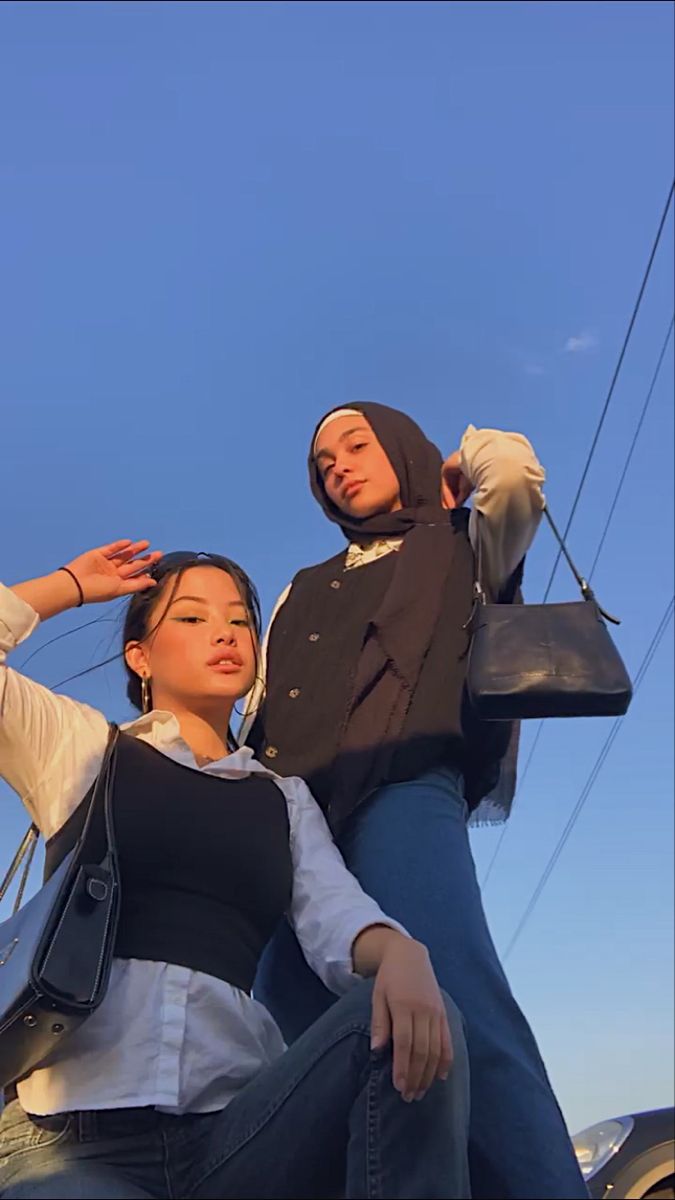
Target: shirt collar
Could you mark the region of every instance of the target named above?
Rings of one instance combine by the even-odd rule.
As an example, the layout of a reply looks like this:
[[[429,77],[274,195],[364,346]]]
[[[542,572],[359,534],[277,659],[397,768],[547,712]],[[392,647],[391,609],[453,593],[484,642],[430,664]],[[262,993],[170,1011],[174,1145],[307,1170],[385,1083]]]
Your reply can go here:
[[[276,774],[255,759],[252,749],[246,746],[239,748],[223,758],[199,767],[190,748],[181,736],[179,723],[174,714],[166,710],[152,710],[131,721],[120,725],[121,730],[149,743],[176,760],[207,773],[234,775],[258,772],[276,779]]]

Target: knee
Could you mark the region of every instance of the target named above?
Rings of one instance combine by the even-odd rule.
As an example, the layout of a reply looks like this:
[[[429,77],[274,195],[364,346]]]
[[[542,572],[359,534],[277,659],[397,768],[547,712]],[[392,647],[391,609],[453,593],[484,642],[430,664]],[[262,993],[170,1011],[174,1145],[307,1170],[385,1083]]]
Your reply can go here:
[[[363,1025],[364,1029],[370,1029],[372,1018],[372,1011],[374,979],[370,978],[356,981],[348,992],[341,997],[340,1004],[341,1016],[357,1025]]]

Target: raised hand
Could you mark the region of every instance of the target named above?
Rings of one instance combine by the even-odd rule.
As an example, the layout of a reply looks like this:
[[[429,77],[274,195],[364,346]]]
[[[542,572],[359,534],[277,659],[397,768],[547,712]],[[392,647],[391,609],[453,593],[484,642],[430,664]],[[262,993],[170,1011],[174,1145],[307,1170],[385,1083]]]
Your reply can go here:
[[[147,552],[150,544],[147,540],[132,541],[128,539],[123,539],[88,551],[76,557],[65,565],[80,586],[84,603],[103,602],[142,591],[156,586],[155,580],[148,573],[152,567],[162,556],[160,551]],[[73,581],[72,586],[74,590],[76,586]]]
[[[461,460],[460,451],[456,451],[445,460],[442,468],[441,489],[443,505],[448,509],[452,509],[460,507],[473,491],[473,486],[461,469]]]

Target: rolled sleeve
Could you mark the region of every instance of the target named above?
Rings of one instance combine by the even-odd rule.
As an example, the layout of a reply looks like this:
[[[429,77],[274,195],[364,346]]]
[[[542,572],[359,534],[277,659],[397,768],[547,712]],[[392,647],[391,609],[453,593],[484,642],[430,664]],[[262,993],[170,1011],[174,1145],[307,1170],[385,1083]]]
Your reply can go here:
[[[7,666],[6,657],[33,632],[39,623],[38,613],[9,588],[0,585],[0,775],[18,795],[45,837],[50,837],[61,825],[85,793],[96,774],[107,741],[108,723],[100,712],[66,696],[54,694],[51,690]]]
[[[529,549],[537,530],[545,503],[543,491],[545,473],[528,439],[522,434],[492,429],[477,429],[471,425],[465,431],[460,447],[461,467],[475,489],[474,499],[469,528],[472,544],[476,545],[478,512],[482,515],[481,531],[486,581],[497,590],[506,583]]]
[[[409,937],[405,928],[382,912],[378,904],[364,892],[356,879],[348,870],[331,834],[322,812],[302,779],[278,780],[286,795],[289,812],[293,869],[293,895],[288,917],[309,965],[331,992],[342,995],[359,977],[353,970],[352,947],[358,935],[373,925],[387,926]]]
[[[39,622],[39,617],[35,610],[9,588],[0,583],[0,661],[18,645],[32,634]]]

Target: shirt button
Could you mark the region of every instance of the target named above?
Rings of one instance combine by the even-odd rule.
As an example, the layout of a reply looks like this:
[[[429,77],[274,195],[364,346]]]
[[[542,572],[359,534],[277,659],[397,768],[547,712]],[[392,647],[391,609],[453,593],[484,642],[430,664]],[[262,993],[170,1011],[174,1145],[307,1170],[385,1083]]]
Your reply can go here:
[[[332,580],[330,585],[332,589],[338,590],[341,586],[341,581],[336,579]]]
[[[271,759],[277,758],[279,751],[275,746],[270,745],[266,748],[265,752],[265,756]]]
[[[319,633],[314,632],[309,635],[309,639],[307,639],[311,642],[316,642],[318,641],[320,637]]]
[[[300,689],[296,687],[290,690],[288,694],[290,698],[294,699],[300,697]]]

